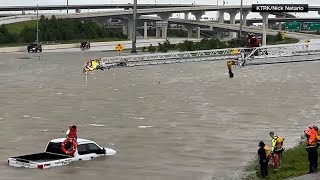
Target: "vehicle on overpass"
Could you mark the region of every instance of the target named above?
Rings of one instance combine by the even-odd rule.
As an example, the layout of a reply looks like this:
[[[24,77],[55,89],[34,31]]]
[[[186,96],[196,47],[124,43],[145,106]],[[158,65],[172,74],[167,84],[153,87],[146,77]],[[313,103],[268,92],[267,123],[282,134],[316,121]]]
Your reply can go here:
[[[60,166],[67,165],[74,161],[89,160],[104,156],[111,156],[117,153],[112,149],[99,146],[98,144],[93,141],[85,139],[78,138],[76,143],[77,143],[75,151],[72,155],[66,155],[63,150],[62,146],[66,138],[60,138],[58,139],[54,139],[50,141],[47,145],[45,152],[38,153],[12,157],[8,158],[8,165],[15,167],[33,168],[44,169]]]
[[[27,51],[30,52],[30,51],[35,52],[39,52],[37,51],[42,52],[42,45],[38,43],[32,43],[27,46]]]
[[[85,50],[90,49],[91,45],[90,47],[90,42],[86,41],[82,42],[81,41],[80,46],[81,50]]]

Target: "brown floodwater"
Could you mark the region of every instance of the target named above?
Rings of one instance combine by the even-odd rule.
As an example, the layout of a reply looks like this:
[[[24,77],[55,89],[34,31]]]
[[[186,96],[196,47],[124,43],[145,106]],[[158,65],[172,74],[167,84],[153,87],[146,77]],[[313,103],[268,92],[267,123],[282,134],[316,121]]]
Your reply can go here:
[[[243,167],[256,156],[258,141],[263,140],[270,144],[268,134],[270,130],[284,137],[286,148],[294,146],[299,140],[304,128],[309,125],[319,123],[320,62],[313,62],[252,66],[235,70],[235,79],[228,79],[225,62],[211,62],[178,64],[112,69],[103,71],[96,71],[88,76],[87,85],[81,71],[86,58],[111,55],[107,52],[73,52],[75,53],[9,54],[0,54],[0,143],[0,180],[28,180],[72,179],[81,180],[93,179],[132,180],[208,180],[214,178],[238,179]],[[68,124],[76,124],[79,128],[79,137],[93,140],[100,144],[116,150],[116,156],[84,162],[75,162],[71,165],[44,170],[16,168],[7,166],[7,159],[12,156],[42,152],[50,139],[64,137]]]

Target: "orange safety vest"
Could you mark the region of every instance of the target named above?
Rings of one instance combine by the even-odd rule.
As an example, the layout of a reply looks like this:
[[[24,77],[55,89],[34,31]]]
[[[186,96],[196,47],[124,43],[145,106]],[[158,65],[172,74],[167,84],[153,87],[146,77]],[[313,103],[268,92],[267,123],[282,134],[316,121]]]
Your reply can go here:
[[[308,136],[308,146],[316,146],[318,142],[318,134],[317,130],[316,130],[314,128],[308,129],[304,130],[304,131]]]

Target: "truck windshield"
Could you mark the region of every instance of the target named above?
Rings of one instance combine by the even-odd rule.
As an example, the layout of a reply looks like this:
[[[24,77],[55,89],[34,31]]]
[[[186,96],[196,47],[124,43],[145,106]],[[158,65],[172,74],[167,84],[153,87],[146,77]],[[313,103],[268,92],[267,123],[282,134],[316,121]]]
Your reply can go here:
[[[46,152],[54,153],[59,154],[64,154],[61,149],[61,147],[62,143],[58,143],[50,142],[47,147],[46,150]]]

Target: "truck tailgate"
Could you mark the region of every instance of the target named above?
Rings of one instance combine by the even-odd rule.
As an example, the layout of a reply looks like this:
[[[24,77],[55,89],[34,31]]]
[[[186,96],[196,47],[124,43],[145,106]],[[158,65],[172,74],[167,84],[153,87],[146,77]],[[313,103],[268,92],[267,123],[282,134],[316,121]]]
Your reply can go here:
[[[8,165],[16,167],[35,168],[44,169],[52,167],[66,165],[70,163],[71,162],[73,158],[69,156],[65,155],[43,152],[45,153],[41,153],[26,155],[8,158]]]

